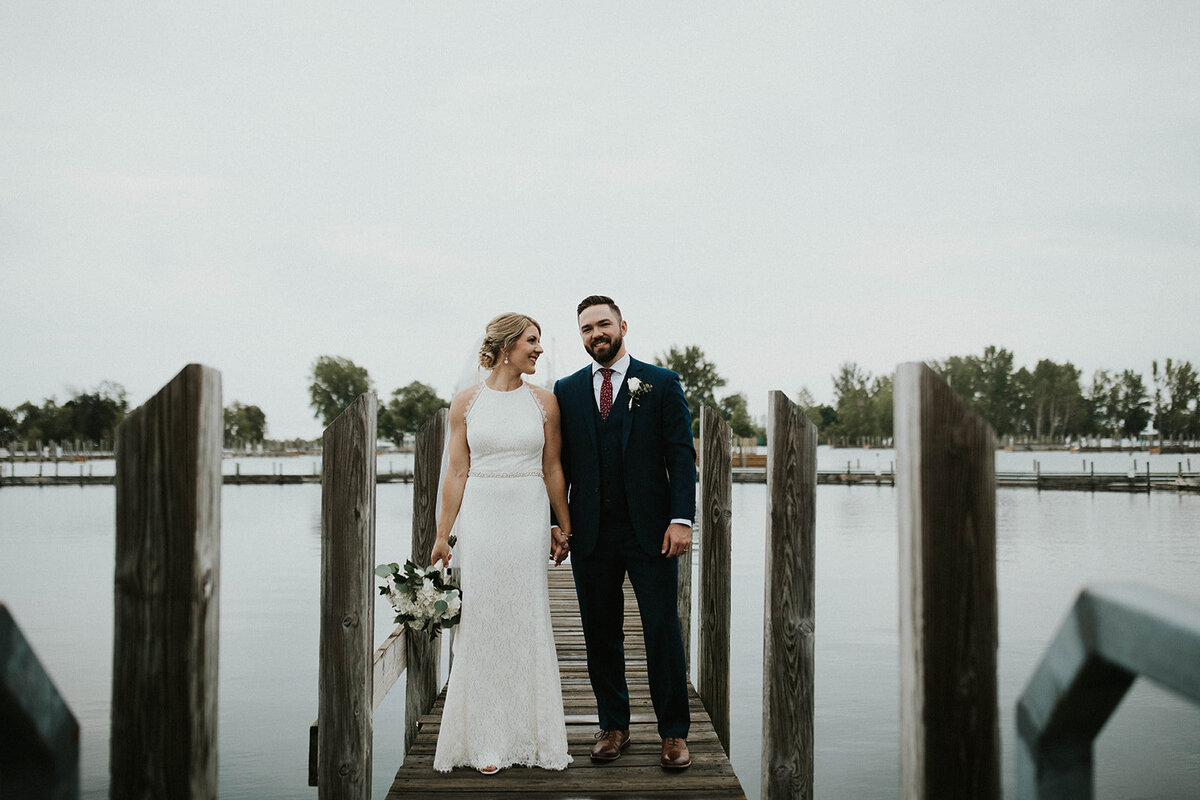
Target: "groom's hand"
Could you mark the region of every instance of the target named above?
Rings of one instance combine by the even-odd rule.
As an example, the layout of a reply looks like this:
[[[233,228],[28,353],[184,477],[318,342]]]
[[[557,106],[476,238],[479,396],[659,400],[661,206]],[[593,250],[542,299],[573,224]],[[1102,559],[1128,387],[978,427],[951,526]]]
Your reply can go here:
[[[555,525],[551,527],[551,538],[550,559],[556,567],[561,564],[566,558],[568,554],[569,548],[566,537],[559,526]]]
[[[661,553],[669,559],[680,555],[690,550],[692,541],[692,530],[690,526],[679,523],[671,523],[665,532]]]

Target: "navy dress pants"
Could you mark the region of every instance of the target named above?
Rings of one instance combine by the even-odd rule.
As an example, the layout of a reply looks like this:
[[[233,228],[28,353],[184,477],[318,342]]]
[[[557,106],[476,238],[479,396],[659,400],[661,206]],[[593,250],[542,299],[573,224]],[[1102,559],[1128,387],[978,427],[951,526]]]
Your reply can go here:
[[[646,644],[649,685],[660,737],[686,738],[690,723],[686,668],[677,613],[677,560],[649,555],[637,542],[630,525],[602,525],[595,551],[583,557],[572,552],[571,559],[587,652],[589,677],[597,702],[601,730],[628,729],[630,720],[629,694],[625,676],[624,639],[624,598],[623,585],[626,573],[636,595]]]

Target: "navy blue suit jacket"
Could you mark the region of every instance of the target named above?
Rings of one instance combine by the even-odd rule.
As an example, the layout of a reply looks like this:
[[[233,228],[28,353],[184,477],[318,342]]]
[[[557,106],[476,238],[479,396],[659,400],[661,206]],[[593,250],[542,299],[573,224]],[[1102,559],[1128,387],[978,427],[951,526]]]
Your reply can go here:
[[[677,373],[631,358],[628,372],[613,402],[629,405],[628,380],[635,377],[652,387],[648,393],[636,400],[624,420],[622,432],[623,473],[630,520],[638,542],[647,553],[660,557],[663,537],[671,519],[694,519],[696,478],[695,455],[689,410]],[[562,463],[566,480],[572,527],[572,551],[586,557],[594,549],[599,532],[600,504],[600,466],[592,369],[590,365],[556,382],[554,389],[561,411]]]

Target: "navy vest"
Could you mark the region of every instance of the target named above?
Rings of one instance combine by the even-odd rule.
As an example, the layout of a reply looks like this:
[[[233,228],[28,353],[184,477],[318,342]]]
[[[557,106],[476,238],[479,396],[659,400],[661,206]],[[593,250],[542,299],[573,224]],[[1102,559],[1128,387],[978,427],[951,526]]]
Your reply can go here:
[[[629,525],[630,521],[623,471],[622,444],[623,421],[627,413],[627,397],[622,396],[618,386],[614,403],[607,420],[601,418],[598,408],[593,404],[599,450],[600,493],[601,497],[600,522],[602,527],[615,524]]]

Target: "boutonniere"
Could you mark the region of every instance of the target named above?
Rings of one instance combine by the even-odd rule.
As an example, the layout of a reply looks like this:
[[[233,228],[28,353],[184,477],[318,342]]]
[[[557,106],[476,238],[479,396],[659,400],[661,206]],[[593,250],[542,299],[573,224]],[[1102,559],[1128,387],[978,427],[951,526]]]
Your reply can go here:
[[[632,377],[628,379],[627,384],[630,397],[628,410],[632,411],[636,401],[637,401],[649,394],[653,387],[653,385],[642,381],[636,377]]]

